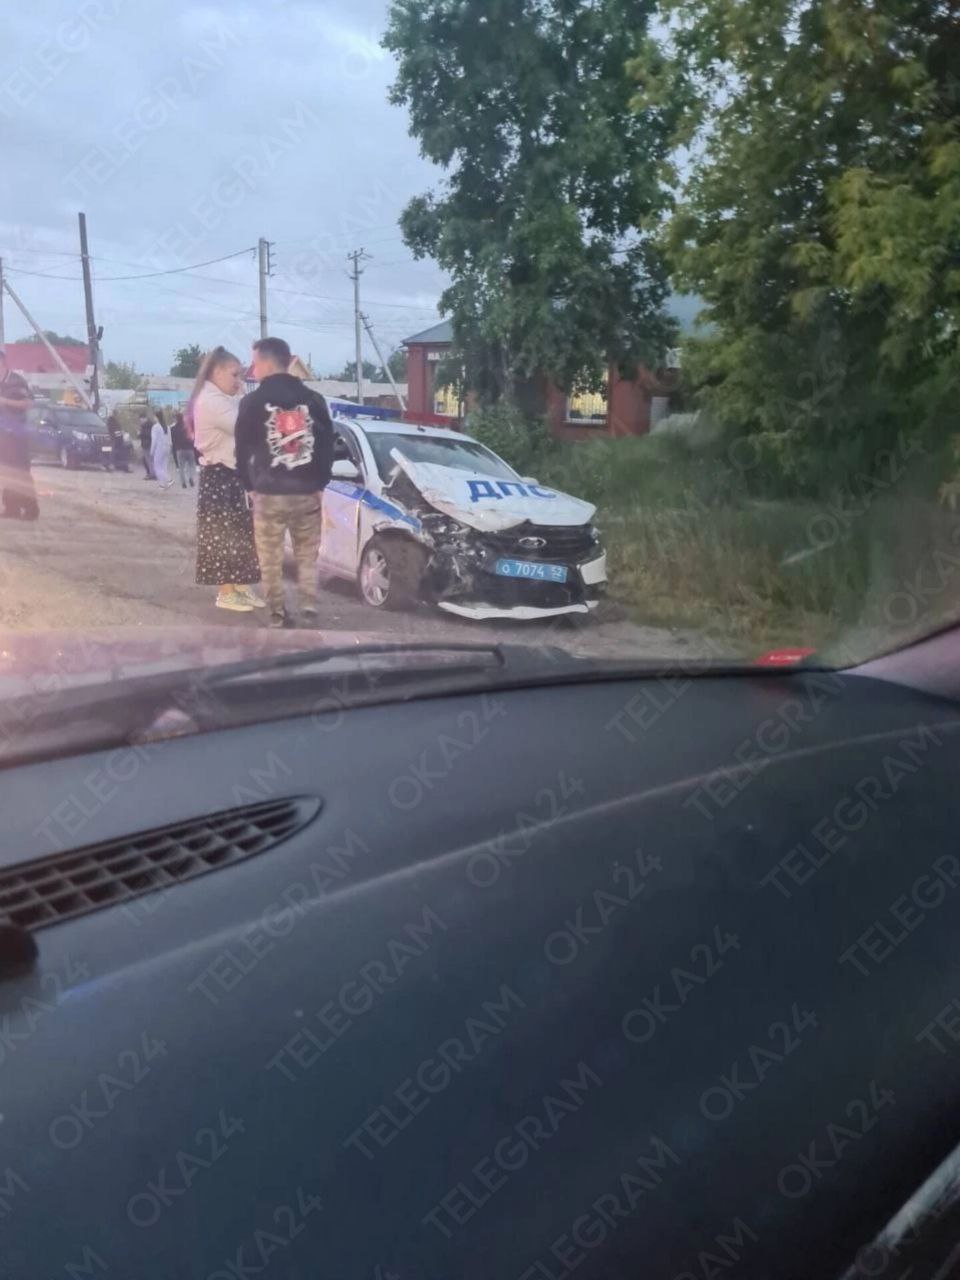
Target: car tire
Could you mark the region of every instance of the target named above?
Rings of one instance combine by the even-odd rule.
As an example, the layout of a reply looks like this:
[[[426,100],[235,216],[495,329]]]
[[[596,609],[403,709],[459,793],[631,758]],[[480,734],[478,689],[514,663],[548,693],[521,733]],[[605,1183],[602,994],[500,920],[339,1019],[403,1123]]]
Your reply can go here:
[[[388,538],[374,537],[364,549],[358,570],[358,586],[362,600],[371,607],[393,611],[413,608],[419,602],[424,563],[423,555],[419,548],[406,538]]]

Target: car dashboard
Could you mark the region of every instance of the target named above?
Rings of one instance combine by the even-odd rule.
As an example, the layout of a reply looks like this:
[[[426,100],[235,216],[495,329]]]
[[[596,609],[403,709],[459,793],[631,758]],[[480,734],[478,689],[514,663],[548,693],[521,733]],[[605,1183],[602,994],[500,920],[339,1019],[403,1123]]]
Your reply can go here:
[[[11,922],[0,972],[0,1276],[298,1277],[489,1280],[788,1278],[938,1273],[957,1238],[940,1239],[955,1196],[944,1194],[935,1230],[889,1231],[960,1143],[960,851],[957,846],[960,713],[953,700],[862,675],[802,672],[695,677],[683,674],[460,695],[345,709],[9,768],[1,774],[0,903]],[[26,962],[10,941],[26,932],[37,950]]]

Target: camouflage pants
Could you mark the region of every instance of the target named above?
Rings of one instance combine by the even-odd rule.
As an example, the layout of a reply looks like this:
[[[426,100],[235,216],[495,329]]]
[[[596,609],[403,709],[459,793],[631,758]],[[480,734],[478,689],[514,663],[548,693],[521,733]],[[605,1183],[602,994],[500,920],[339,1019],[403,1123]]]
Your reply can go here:
[[[284,609],[283,559],[285,532],[290,532],[297,568],[300,609],[317,609],[317,558],[321,534],[321,495],[317,493],[305,495],[254,494],[254,528],[264,596],[271,613],[281,613]]]

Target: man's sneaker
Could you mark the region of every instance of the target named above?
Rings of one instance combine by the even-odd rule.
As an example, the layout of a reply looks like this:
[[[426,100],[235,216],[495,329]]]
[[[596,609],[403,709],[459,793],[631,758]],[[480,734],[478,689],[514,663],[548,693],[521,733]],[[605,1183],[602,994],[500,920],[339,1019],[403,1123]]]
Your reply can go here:
[[[224,593],[219,593],[215,603],[217,608],[240,612],[253,612],[253,606],[249,600],[235,591]]]
[[[300,611],[300,625],[306,629],[317,629],[319,624],[319,614],[317,609],[305,608]]]
[[[237,589],[239,594],[249,601],[249,602],[254,609],[267,608],[266,603],[250,586],[242,586]]]
[[[285,612],[271,612],[268,617],[268,626],[273,629],[283,629],[287,624],[287,616]]]

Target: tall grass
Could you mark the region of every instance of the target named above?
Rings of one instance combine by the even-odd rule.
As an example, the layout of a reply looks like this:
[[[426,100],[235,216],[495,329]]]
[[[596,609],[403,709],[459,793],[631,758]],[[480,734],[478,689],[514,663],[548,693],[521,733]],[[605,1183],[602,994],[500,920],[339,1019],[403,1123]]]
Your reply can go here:
[[[878,647],[877,636],[914,623],[918,632],[960,612],[960,520],[936,505],[936,476],[924,473],[919,487],[894,486],[869,498],[838,491],[822,499],[765,499],[732,464],[722,445],[694,448],[681,437],[667,435],[560,445],[529,424],[516,424],[503,414],[493,438],[476,431],[523,473],[594,503],[608,556],[610,593],[640,623],[681,628],[710,627],[724,634],[732,650],[751,652],[762,646],[799,645],[823,650],[842,637],[873,630],[867,649]],[[944,578],[944,554],[958,560],[957,574],[925,599],[913,619],[908,599],[916,574],[939,564],[939,577]]]

